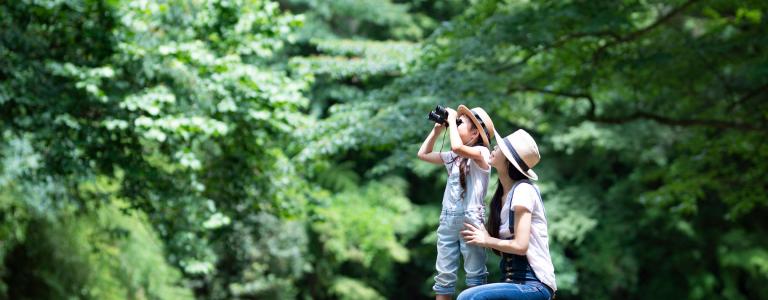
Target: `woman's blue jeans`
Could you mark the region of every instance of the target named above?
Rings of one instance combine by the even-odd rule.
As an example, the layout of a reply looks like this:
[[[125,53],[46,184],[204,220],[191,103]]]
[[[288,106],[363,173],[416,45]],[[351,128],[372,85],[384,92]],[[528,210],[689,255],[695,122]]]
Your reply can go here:
[[[552,292],[548,287],[537,279],[525,256],[511,255],[505,254],[500,263],[500,268],[503,274],[501,283],[497,283],[487,284],[471,288],[464,291],[458,296],[457,300],[501,299],[515,299],[548,300],[552,298]]]
[[[550,300],[552,296],[549,290],[544,284],[539,281],[514,281],[512,282],[506,282],[486,284],[470,288],[465,290],[458,296],[457,300],[502,299]]]

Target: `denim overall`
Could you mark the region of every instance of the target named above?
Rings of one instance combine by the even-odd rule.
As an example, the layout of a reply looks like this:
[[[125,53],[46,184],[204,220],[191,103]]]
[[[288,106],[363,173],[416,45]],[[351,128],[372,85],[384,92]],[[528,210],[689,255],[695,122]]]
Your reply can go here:
[[[478,286],[486,283],[488,274],[486,264],[487,255],[485,248],[474,245],[470,245],[462,238],[460,233],[464,228],[464,223],[469,223],[479,227],[483,226],[484,220],[484,204],[481,197],[475,200],[474,189],[465,191],[460,182],[460,177],[458,173],[450,173],[446,188],[450,196],[443,201],[437,233],[437,256],[435,266],[437,274],[434,278],[435,282],[433,289],[437,295],[446,295],[455,293],[456,282],[458,278],[457,274],[460,267],[461,258],[463,258],[463,266],[466,274],[465,281],[468,287]],[[478,190],[486,187],[477,186]],[[469,187],[469,176],[466,183]]]

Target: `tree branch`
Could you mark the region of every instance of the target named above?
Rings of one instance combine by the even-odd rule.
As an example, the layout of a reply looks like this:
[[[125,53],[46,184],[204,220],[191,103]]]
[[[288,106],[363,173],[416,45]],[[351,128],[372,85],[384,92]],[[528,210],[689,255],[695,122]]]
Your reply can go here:
[[[602,57],[607,49],[616,45],[632,41],[644,35],[669,21],[692,5],[701,0],[688,0],[687,2],[673,9],[668,13],[655,21],[651,25],[630,33],[600,47],[593,53],[593,63],[597,63]]]
[[[594,98],[590,93],[582,92],[556,91],[522,85],[508,89],[510,93],[519,92],[531,92],[569,98],[576,99],[586,99],[590,104],[590,110],[584,118],[590,121],[607,124],[623,124],[643,119],[646,120],[651,120],[664,125],[689,127],[694,126],[700,126],[724,129],[736,129],[754,131],[763,131],[768,130],[768,128],[745,123],[708,119],[679,119],[656,114],[649,112],[639,110],[633,113],[622,116],[597,116],[595,111],[596,109]],[[759,93],[758,90],[768,90],[768,83],[766,85],[755,91],[749,94],[753,96]]]
[[[700,126],[724,129],[736,129],[754,131],[764,131],[768,129],[750,124],[735,122],[731,122],[719,120],[703,119],[677,119],[651,113],[642,111],[638,111],[625,116],[597,116],[587,117],[588,120],[599,123],[612,124],[623,124],[642,119],[651,120],[661,124],[676,126],[690,127],[691,126]]]
[[[589,103],[590,109],[587,116],[594,116],[596,107],[594,99],[591,94],[584,92],[580,93],[574,92],[559,91],[549,90],[523,85],[518,86],[510,88],[508,92],[533,92],[571,98],[578,99],[586,99]]]
[[[578,32],[565,35],[554,43],[544,45],[542,49],[535,51],[529,48],[530,53],[519,61],[508,65],[503,65],[491,70],[494,73],[499,73],[527,63],[532,58],[542,53],[549,51],[549,50],[558,48],[571,41],[587,37],[599,37],[608,36],[614,39],[620,39],[619,35],[613,32],[605,30],[606,31],[588,32]]]
[[[575,92],[559,91],[549,90],[523,85],[510,89],[510,91],[535,92],[539,93],[555,95],[560,96],[574,98],[581,98],[592,99],[591,95],[587,93],[579,93]]]
[[[766,83],[750,91],[746,94],[737,100],[732,104],[731,105],[730,110],[732,110],[737,106],[742,104],[752,98],[757,96],[761,94],[761,93],[768,92],[768,83]]]

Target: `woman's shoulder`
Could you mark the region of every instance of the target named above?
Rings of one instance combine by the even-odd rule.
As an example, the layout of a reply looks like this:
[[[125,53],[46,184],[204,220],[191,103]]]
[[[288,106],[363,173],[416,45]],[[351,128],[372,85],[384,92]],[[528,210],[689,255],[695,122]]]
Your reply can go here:
[[[513,205],[522,205],[526,207],[531,211],[535,202],[538,197],[537,191],[532,183],[528,181],[523,181],[516,184],[513,192],[509,193],[508,197],[512,197]]]
[[[536,192],[536,189],[531,181],[527,180],[523,180],[519,182],[516,187],[516,190],[521,190],[525,192]]]

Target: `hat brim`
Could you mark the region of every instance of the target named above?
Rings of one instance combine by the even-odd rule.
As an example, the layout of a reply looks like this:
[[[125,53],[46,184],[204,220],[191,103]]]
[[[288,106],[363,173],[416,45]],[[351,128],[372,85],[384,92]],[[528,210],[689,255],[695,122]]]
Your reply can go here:
[[[516,161],[509,148],[507,148],[506,144],[498,133],[494,133],[497,145],[501,150],[504,155],[511,164],[519,171],[524,175],[530,179],[534,180],[538,180],[538,176],[531,168],[527,172],[523,171],[519,164]]]
[[[478,132],[483,142],[486,147],[490,147],[490,142],[486,136],[487,135],[484,135],[482,131],[482,127],[481,123],[477,119],[472,111],[467,107],[463,105],[459,105],[457,109],[457,113],[460,115],[464,114],[465,115],[470,119],[478,130]]]

